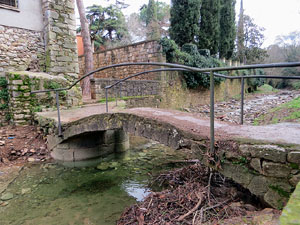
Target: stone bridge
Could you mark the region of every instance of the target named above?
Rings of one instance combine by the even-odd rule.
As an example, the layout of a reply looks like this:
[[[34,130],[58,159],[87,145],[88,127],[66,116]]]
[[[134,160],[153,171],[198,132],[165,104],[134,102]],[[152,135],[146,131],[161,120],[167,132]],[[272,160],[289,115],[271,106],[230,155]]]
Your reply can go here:
[[[265,126],[245,126],[216,122],[215,126],[216,138],[216,150],[217,160],[213,162],[208,150],[209,142],[209,119],[201,118],[195,114],[172,110],[145,108],[138,108],[122,110],[118,109],[111,113],[104,113],[104,105],[95,105],[62,112],[63,136],[59,138],[56,132],[56,112],[40,113],[35,117],[41,127],[49,130],[48,145],[52,152],[53,157],[62,161],[79,161],[97,157],[114,152],[123,151],[129,147],[128,138],[128,133],[157,141],[165,145],[178,150],[185,148],[190,150],[202,163],[215,169],[227,177],[233,180],[249,190],[267,204],[274,207],[279,208],[283,206],[295,188],[300,178],[300,140],[299,136],[300,124],[281,124]]]

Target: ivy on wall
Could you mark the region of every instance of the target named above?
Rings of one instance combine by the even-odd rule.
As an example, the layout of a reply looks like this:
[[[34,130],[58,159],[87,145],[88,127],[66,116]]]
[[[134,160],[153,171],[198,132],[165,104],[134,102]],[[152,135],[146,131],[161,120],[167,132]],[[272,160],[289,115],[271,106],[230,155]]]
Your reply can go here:
[[[163,38],[160,42],[161,46],[162,44],[163,51],[166,55],[167,62],[172,63],[176,63],[183,64],[187,66],[195,67],[200,68],[207,68],[220,67],[225,65],[221,61],[215,58],[210,57],[208,53],[199,51],[196,45],[192,44],[184,44],[180,50],[179,46],[174,41],[167,38]],[[198,72],[183,72],[183,75],[188,87],[191,88],[196,88],[200,86],[207,88],[210,86],[210,79],[209,75]],[[214,78],[216,84],[219,84],[224,79],[217,77]]]
[[[3,110],[8,108],[8,104],[9,96],[8,92],[7,85],[8,84],[6,79],[4,77],[0,77],[0,110]]]

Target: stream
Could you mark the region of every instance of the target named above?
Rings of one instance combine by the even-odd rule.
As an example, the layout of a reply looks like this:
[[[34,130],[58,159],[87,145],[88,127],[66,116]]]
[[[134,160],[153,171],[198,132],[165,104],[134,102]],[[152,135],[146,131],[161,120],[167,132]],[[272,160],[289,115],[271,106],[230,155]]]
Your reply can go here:
[[[149,173],[156,174],[161,171],[170,169],[175,166],[170,161],[186,159],[187,153],[176,151],[154,142],[136,137],[130,137],[131,147],[126,153],[122,154],[108,156],[97,166],[86,168],[68,168],[52,163],[29,164],[23,167],[17,176],[0,196],[5,196],[12,199],[4,201],[0,205],[0,225],[12,224],[17,225],[66,225],[85,224],[94,225],[106,225],[115,224],[118,219],[125,208],[141,200],[152,191],[156,191],[155,188],[151,189],[148,188],[149,178]]]

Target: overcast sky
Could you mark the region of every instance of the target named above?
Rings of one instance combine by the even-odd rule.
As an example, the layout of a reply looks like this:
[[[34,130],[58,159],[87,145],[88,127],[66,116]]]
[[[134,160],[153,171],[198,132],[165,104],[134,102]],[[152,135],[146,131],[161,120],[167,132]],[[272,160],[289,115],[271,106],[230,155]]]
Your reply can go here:
[[[264,33],[266,38],[264,45],[265,47],[273,43],[278,35],[286,35],[291,32],[296,30],[300,31],[300,0],[244,0],[244,9],[246,14],[253,18],[255,23],[260,26],[266,29]],[[134,12],[138,12],[140,7],[144,4],[148,4],[148,0],[125,0],[125,2],[131,6],[124,10],[124,14],[128,15]],[[99,4],[104,5],[109,4],[104,0],[84,0],[85,7],[95,4]],[[240,0],[237,0],[236,11],[239,15]],[[159,0],[170,4],[171,0]]]

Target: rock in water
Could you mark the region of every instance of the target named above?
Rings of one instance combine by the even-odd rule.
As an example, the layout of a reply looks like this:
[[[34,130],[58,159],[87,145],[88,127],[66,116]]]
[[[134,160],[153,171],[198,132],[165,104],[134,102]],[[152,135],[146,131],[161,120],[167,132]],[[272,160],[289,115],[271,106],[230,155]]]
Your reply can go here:
[[[6,193],[2,194],[1,199],[2,201],[6,201],[11,199],[15,196],[13,194],[8,192],[9,193]]]
[[[108,169],[109,169],[110,164],[106,162],[104,162],[100,164],[97,166],[97,169],[104,171]]]

